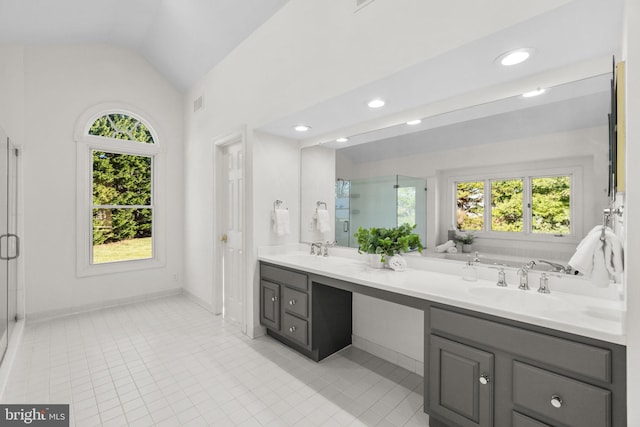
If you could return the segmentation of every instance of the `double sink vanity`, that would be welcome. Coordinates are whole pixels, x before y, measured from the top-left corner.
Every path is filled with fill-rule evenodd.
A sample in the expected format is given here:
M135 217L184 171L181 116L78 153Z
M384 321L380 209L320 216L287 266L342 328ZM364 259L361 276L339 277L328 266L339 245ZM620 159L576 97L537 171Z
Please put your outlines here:
M259 251L260 269L260 319L268 334L317 362L352 343L352 294L356 293L415 308L424 311L424 411L428 413L431 427L503 426L522 427L558 426L563 427L626 427L626 359L623 304L615 298L601 298L596 294L570 292L590 285L587 280L550 274L550 294L519 290L514 272L508 271L507 287L496 287L497 271L486 267L478 267L478 281L464 281L460 275L463 263L413 255L406 256L409 268L402 272L374 269L354 250L336 247L328 257L309 255L308 247L302 245L290 247L272 247Z

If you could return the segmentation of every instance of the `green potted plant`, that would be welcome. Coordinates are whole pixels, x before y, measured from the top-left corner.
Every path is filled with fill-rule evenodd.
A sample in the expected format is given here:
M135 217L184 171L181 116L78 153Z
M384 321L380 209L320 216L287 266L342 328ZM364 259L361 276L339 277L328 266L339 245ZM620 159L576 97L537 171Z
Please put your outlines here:
M382 268L388 257L392 257L393 255L412 250L417 250L421 252L423 248L418 234L412 233L416 225L405 224L400 226L391 228L381 228L373 227L367 229L360 227L354 235L358 244L358 252L368 254L372 259L369 264L378 268Z
M455 242L463 244L462 245L462 252L465 253L470 253L472 250L472 245L476 237L473 232L467 232L464 234L456 234Z

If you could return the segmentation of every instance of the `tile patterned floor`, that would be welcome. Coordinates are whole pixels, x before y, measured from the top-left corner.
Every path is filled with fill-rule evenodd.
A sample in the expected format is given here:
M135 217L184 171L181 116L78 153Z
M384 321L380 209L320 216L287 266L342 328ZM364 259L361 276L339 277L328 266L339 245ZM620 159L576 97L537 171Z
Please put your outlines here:
M220 316L214 316L182 296L176 296L28 325L3 399L3 403L71 403L71 425L82 427L101 426L219 426L265 427L278 426L368 426L409 427L426 426L429 420L422 407L422 377L354 348L348 348L317 364L268 337L251 340L226 323Z

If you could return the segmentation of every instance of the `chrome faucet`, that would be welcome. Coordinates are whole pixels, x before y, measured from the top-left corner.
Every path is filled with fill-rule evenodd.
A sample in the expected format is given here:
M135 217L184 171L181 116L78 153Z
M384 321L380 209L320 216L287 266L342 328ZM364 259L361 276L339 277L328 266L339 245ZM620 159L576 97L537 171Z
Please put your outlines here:
M534 267L536 263L533 260L521 267L518 271L519 281L519 285L518 289L525 290L529 290L530 288L528 284L528 271Z
M322 256L324 257L328 257L329 253L328 252L328 248L331 247L335 246L337 243L337 241L333 240L335 241L331 242L327 241L326 243L322 244L321 243L321 248Z
M322 251L322 243L320 242L314 242L310 244L310 254L313 255L320 255ZM316 251L317 248L317 253Z
M537 292L545 294L549 294L550 292L548 284L548 278L546 274L547 273L542 273L541 277L540 278L540 285Z
M475 251L475 255L473 259L474 264L475 263L479 263L480 261L479 252L477 251Z
M539 263L546 264L552 267L553 268L552 272L559 272L567 274L571 274L572 270L571 266L566 265L568 266L563 265L553 262L545 260L538 260Z

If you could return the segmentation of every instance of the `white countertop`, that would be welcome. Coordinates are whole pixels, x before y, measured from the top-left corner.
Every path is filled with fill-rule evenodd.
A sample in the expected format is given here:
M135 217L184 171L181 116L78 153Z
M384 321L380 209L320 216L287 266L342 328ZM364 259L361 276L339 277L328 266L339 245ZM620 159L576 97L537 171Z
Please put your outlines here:
M537 293L538 281L530 281L531 291L518 290L515 280L508 280L509 286L505 288L497 287L494 280L479 279L472 282L461 279L463 263L447 263L443 266L441 260L413 261L409 258L409 269L400 273L389 269L373 269L366 262L364 256L354 256L350 253L334 249L346 256L332 255L328 257L313 256L293 246L289 248L266 248L259 250L258 259L270 263L362 285L510 319L618 344L625 345L626 341L624 322L626 318L623 301L554 290L554 277L550 278L551 294ZM497 273L487 268L479 277Z

